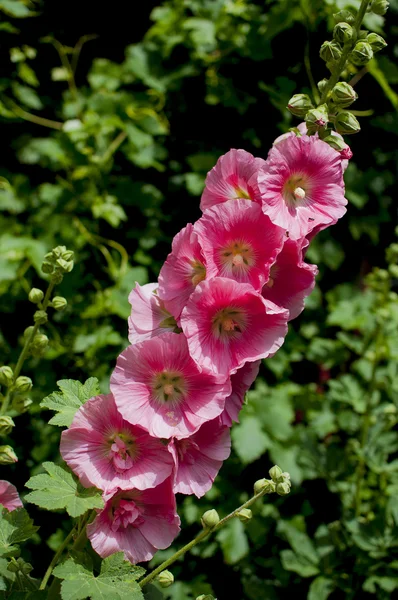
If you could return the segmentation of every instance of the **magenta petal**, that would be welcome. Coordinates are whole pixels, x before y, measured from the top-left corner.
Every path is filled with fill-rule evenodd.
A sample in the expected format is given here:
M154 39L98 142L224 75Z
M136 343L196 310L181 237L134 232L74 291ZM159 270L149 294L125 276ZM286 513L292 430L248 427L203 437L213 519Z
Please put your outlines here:
M12 511L23 506L23 504L20 498L17 490L15 486L5 480L0 480L0 504L10 511Z

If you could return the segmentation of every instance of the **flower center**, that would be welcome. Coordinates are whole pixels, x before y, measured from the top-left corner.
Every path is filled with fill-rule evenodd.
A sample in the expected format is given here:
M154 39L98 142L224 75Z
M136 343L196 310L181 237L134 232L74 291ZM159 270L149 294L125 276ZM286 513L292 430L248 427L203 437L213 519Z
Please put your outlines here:
M303 174L297 173L299 174L292 175L285 183L283 187L282 194L286 203L290 207L295 207L305 205L308 194L308 182L307 177Z
M252 198L250 196L248 191L243 189L239 186L235 186L234 189L236 196L232 199L247 199L252 200Z
M255 263L255 253L251 244L241 240L234 240L219 250L221 264L229 273L236 274L243 272L247 272Z
M186 391L186 387L183 375L181 373L169 371L163 371L156 374L154 378L152 386L153 388L153 393L156 399L162 403L178 403L183 397Z
M112 523L111 528L113 532L125 529L130 526L137 527L143 524L145 521L141 514L141 510L133 500L121 498L117 506L112 508Z
M139 454L138 448L135 442L135 438L129 433L120 432L110 438L109 442L110 446L109 451L109 455L113 463L113 465L116 471L121 472L130 469L133 465L135 460Z
M189 439L183 439L181 440L175 440L174 442L177 452L178 458L180 462L184 462L187 464L194 464L195 458L191 455L190 450L195 450L199 451L199 446L193 441Z
M238 339L246 328L247 320L245 313L242 309L231 307L230 307L219 310L214 316L212 320L212 329L213 333L217 339L225 340Z
M191 267L192 265L192 270L190 274L190 279L192 283L192 285L196 287L198 284L206 278L206 269L204 265L199 261L195 259L194 259L190 261Z

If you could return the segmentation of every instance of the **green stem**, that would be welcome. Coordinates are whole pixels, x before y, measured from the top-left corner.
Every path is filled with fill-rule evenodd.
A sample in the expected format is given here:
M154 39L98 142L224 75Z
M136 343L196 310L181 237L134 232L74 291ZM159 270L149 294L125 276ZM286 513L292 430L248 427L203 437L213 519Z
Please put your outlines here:
M354 35L353 40L345 44L344 44L342 53L337 65L322 94L320 104L325 103L328 94L333 88L339 80L341 73L345 68L349 52L350 52L357 40L364 16L370 3L370 0L362 0L360 7L356 16L354 24L353 23Z
M267 493L267 489L255 495L242 505L221 520L219 522L214 528L209 529L205 529L201 532L190 542L184 546L168 559L161 564L153 571L139 582L140 587L142 588L155 578L158 575L195 546L206 538L211 534L217 531L233 518L236 517L238 512L243 509L252 506L256 501Z
M14 372L13 383L15 383L21 371L28 354L30 346L40 326L37 322L33 327L33 328L29 335L19 356ZM50 282L50 283L42 303L42 310L46 310L48 306L52 292L54 288L54 282ZM5 397L0 411L0 415L4 415L8 409L9 404L11 399L11 393L9 388Z
M111 143L106 151L101 158L101 163L106 163L113 155L125 140L127 137L127 132L125 131L121 131L117 136Z
M49 128L59 130L63 130L63 123L35 115L26 111L9 98L3 96L2 98L5 102L6 106L8 102L11 111L18 117L30 122Z
M58 549L53 558L47 569L40 585L39 590L44 590L51 575L53 570L58 562L58 561L64 550L68 544L71 539L77 528L76 524L69 533L61 545Z

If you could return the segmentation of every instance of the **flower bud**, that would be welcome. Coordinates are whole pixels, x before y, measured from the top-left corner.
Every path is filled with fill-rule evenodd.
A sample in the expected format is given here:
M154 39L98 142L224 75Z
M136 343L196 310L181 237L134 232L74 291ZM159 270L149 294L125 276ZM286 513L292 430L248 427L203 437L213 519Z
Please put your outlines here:
M256 481L254 485L254 494L256 495L260 493L273 493L275 490L275 483L266 479L261 479L257 481Z
M38 356L46 349L48 345L49 339L46 335L42 334L37 334L34 338L31 344L30 349L31 351L34 356Z
M67 305L67 301L64 297L56 296L52 299L52 304L53 308L57 311L62 311Z
M352 134L356 133L360 131L360 126L358 121L352 113L348 111L341 111L337 116L335 120L335 127L337 132L341 134Z
M198 600L216 600L216 598L214 598L214 596L207 594L202 594L195 599Z
M388 270L390 274L394 279L397 278L398 278L398 265L392 264L393 265L389 265Z
M33 570L33 566L30 563L26 562L22 559L22 563L20 569L25 575L27 575Z
M385 15L389 7L389 2L386 0L374 0L371 5L371 10L373 13L381 16Z
M325 41L322 45L320 50L320 54L321 58L327 62L335 62L340 59L342 51L340 44L334 41Z
M13 561L9 561L7 565L7 570L12 573L16 573L19 572L19 564Z
M251 520L252 518L252 512L250 509L244 508L242 509L236 513L237 516L241 522L245 523Z
M16 379L15 384L15 390L20 393L25 393L29 392L32 388L33 384L31 379L28 377L24 376L20 376Z
M360 30L358 34L358 40L366 40L367 36L369 32L366 30Z
M321 94L323 93L329 81L327 78L325 78L318 82L317 86Z
M331 93L331 97L334 103L343 108L350 106L358 97L358 95L355 91L353 87L346 82L338 82L334 87Z
M0 436L4 437L10 434L15 424L13 420L10 416L0 416Z
M339 136L333 135L329 135L322 140L327 143L334 149L339 152L344 151L346 147L346 145L343 139Z
M355 18L354 14L347 10L342 10L333 15L334 19L336 23L345 22L351 25L355 22Z
M272 480L276 483L280 483L284 481L284 480L281 468L279 466L275 465L269 470L269 474Z
M74 265L73 261L67 261L62 258L58 258L55 263L57 268L63 273L67 273L72 271Z
M65 253L67 250L66 246L65 246L61 245L63 246L58 246L56 247L49 253L53 259L56 259L62 257L63 253Z
M42 269L43 273L50 274L54 271L54 266L51 262L47 261L43 261L41 268L41 271Z
M305 121L307 125L307 133L310 135L327 126L328 118L328 109L326 103L316 108L308 111L305 117Z
M211 510L206 511L202 516L201 520L202 526L206 529L212 529L219 523L220 519L219 515L215 509L211 509Z
M373 33L368 34L366 40L370 45L371 46L374 53L379 51L383 49L387 46L387 44L383 38L379 35L375 33L371 32Z
M34 322L37 324L41 325L46 323L48 319L47 314L44 310L39 310L34 313Z
M9 366L4 366L0 368L0 384L9 387L13 384L13 380L14 376L13 371Z
M392 243L386 250L386 261L389 263L393 263L398 262L398 243Z
M351 26L347 23L343 21L336 24L333 31L333 36L335 40L339 43L343 44L348 42L352 39L353 35L353 30Z
M26 413L30 406L33 402L31 399L22 397L23 396L14 396L12 403L12 408L17 412L20 414Z
M69 250L66 250L61 253L61 258L66 261L69 262L74 260L74 252Z
M36 288L32 288L29 293L28 299L32 302L32 303L37 304L43 300L44 296L44 294L40 289Z
M14 463L18 461L18 459L12 447L8 445L2 445L4 446L0 446L0 464L4 465L6 464L10 464Z
M281 496L285 496L285 495L289 494L291 486L290 485L288 482L284 481L285 482L278 483L276 486L276 493Z
M29 337L34 329L34 326L28 326L24 331L23 337L26 339Z
M358 66L362 66L367 64L373 57L373 51L371 45L366 41L358 41L349 56L351 62Z
M166 588L170 586L174 583L174 578L173 574L168 570L165 570L160 573L157 578L159 583L162 588Z
M308 110L314 108L312 102L310 98L307 94L294 94L290 99L287 107L290 112L294 115L300 117L305 116Z
M63 275L61 272L57 271L56 270L53 274L52 273L51 280L54 284L58 284L61 283L63 279Z

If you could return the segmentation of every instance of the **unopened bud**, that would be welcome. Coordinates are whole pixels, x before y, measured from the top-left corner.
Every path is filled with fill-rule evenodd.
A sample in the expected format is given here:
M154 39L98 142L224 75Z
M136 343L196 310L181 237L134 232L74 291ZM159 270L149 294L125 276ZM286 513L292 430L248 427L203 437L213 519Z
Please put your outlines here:
M62 258L58 258L56 261L56 266L61 272L66 273L72 271L74 265L73 261L67 261Z
M351 26L346 22L338 22L334 28L333 32L333 36L335 40L339 43L343 44L350 41L353 36L353 30Z
M284 478L283 477L283 473L280 467L276 465L269 470L269 474L271 478L275 483L279 483L283 482Z
M16 379L15 384L15 390L20 393L25 393L29 392L32 388L33 384L31 379L28 377L24 376L20 376Z
M51 281L56 285L62 282L63 278L63 274L59 271L55 271L52 275L51 277Z
M9 561L7 565L7 570L12 573L16 573L19 572L20 569L18 564L17 563L13 561Z
M290 99L287 107L290 112L294 115L300 117L305 116L308 110L314 108L312 102L310 98L307 94L294 94Z
M0 368L0 384L9 387L13 384L13 380L14 376L13 371L9 366L4 366Z
M24 334L23 335L26 340L31 334L34 329L35 329L34 326L29 326L24 330Z
M313 134L321 129L326 127L328 120L328 109L326 103L318 107L307 112L305 117L305 121L307 126L307 131L309 135Z
M18 459L12 447L8 445L2 445L4 446L0 446L0 464L10 464L14 463L18 461Z
M260 493L273 493L275 490L275 485L272 481L265 479L260 479L255 482L254 487L254 494L256 495Z
M52 299L52 304L53 308L57 311L62 311L67 305L67 301L64 297L56 296Z
M385 15L389 7L389 2L386 0L374 0L371 5L371 10L373 13L381 16Z
M31 302L35 304L37 304L42 301L43 297L44 299L44 294L40 289L36 288L32 288L29 293L28 297Z
M387 248L386 253L386 259L388 263L394 263L398 262L398 243L393 243Z
M321 58L327 62L335 62L340 59L342 51L340 44L334 41L325 41L322 45L320 50L320 54Z
M358 66L362 66L367 64L373 57L373 51L371 45L366 41L358 41L349 56L351 62Z
M42 264L41 269L44 273L49 274L50 274L53 272L54 268L53 264L47 261L44 261Z
M352 113L348 111L341 111L335 119L335 128L338 133L343 134L354 134L360 131L360 126L358 121Z
M61 258L66 261L69 262L74 260L74 252L70 250L66 250L61 253Z
M27 575L33 570L33 566L29 563L22 560L22 562L20 570L26 575Z
M323 141L327 143L334 149L339 152L344 151L346 147L346 145L343 139L339 136L334 135L330 135L324 138L323 137Z
M39 355L45 350L48 345L49 339L46 335L42 334L37 334L34 338L30 347L30 349L33 355Z
M392 264L394 265L389 265L388 270L390 274L394 279L397 278L398 278L398 265L396 265Z
M291 486L290 485L287 481L283 481L285 482L278 483L276 486L276 493L281 496L285 496L285 495L289 494Z
M236 513L238 515L237 516L241 522L245 523L251 520L252 518L252 512L250 509L244 508L242 509Z
M53 259L56 259L62 257L62 254L66 252L67 250L66 246L58 246L54 248L53 249L50 253L49 253Z
M214 596L207 594L202 594L195 599L198 600L216 600L216 598L214 598Z
M42 325L46 323L48 319L47 314L44 310L39 310L34 313L34 322L37 324Z
M325 78L318 82L317 86L321 94L323 93L325 89L329 82L330 81L326 78Z
M355 91L353 87L346 82L338 82L334 87L331 93L331 97L334 103L340 107L345 108L351 105L358 97L358 95Z
M170 571L166 570L160 573L157 578L159 583L162 588L166 588L170 586L174 583L174 577L173 575Z
M379 51L383 49L387 46L387 44L383 38L379 35L375 33L371 32L373 33L368 34L366 40L370 45L371 46L374 53Z
M206 511L202 516L201 521L202 525L205 529L207 528L212 529L219 523L220 519L219 515L215 509L213 509Z
M10 416L0 416L0 436L4 437L10 434L15 424L13 420Z
M33 402L31 399L22 397L23 396L14 396L12 403L12 407L17 413L22 414L26 412L32 404Z
M351 25L355 22L355 18L354 14L347 10L341 10L333 15L334 19L336 23L345 22Z

